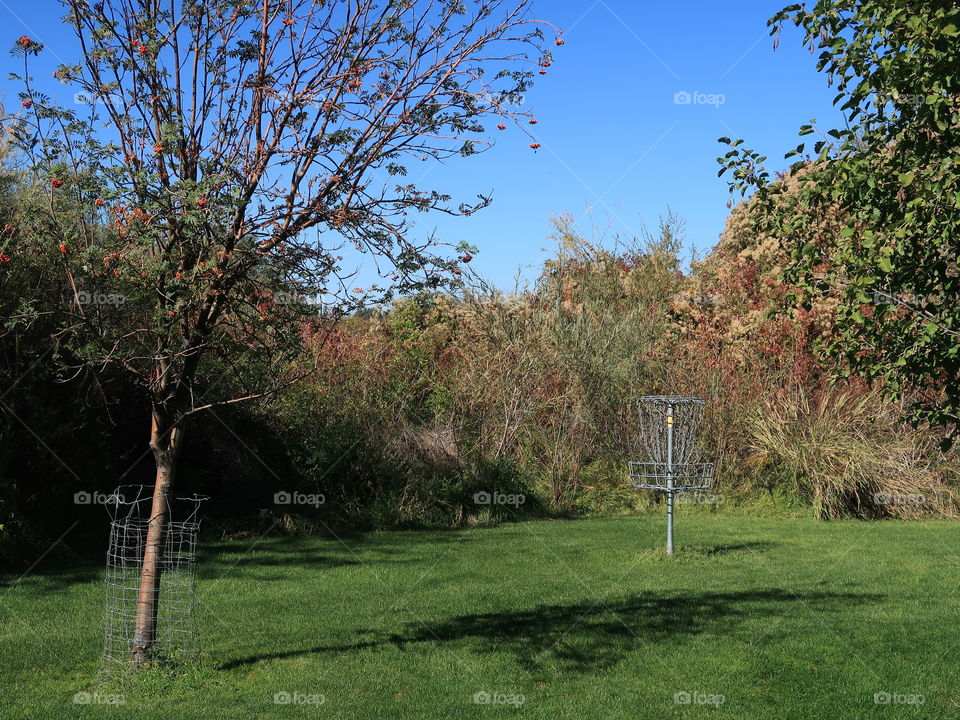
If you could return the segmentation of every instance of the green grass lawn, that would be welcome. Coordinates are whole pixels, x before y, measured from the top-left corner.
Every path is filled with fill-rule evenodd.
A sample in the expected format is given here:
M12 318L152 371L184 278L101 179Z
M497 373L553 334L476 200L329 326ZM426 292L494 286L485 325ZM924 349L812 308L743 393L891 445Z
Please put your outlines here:
M670 559L662 552L662 516L521 523L469 531L363 533L335 539L275 538L246 542L204 542L198 573L198 621L204 653L201 667L175 674L151 670L115 687L94 687L102 647L103 585L100 565L0 579L0 717L37 717L441 719L510 717L537 718L959 718L960 627L958 525L948 522L818 522L699 515L682 507L678 522L679 553ZM73 703L77 691L122 694L123 706ZM276 693L297 693L297 703L275 704ZM690 693L690 704L676 703L676 693ZM889 693L890 704L876 704L877 693ZM475 703L477 693L489 693L490 703Z

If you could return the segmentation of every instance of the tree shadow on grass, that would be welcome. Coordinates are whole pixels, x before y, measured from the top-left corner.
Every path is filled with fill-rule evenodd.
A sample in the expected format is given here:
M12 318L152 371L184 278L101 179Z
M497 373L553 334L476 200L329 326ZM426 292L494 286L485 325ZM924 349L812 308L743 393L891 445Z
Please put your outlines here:
M201 579L246 575L248 568L278 568L316 572L334 568L367 565L401 564L418 565L446 552L449 544L461 545L477 541L465 533L453 531L404 531L392 533L345 532L337 534L336 539L301 536L260 537L249 540L216 541L206 545L201 544L198 559L198 568Z
M277 580L289 579L290 575L298 571L319 572L336 568L362 565L361 561L341 554L325 554L313 551L308 548L278 548L273 546L265 549L259 548L242 552L224 553L220 556L214 552L202 552L197 565L199 582L230 578L244 578L258 576L260 580L264 571L270 568L283 569L282 573L277 574Z
M229 670L262 661L390 647L402 650L417 644L457 644L472 652L512 654L523 668L534 674L550 670L577 673L590 673L609 669L630 654L651 646L680 640L708 632L734 635L747 620L779 617L802 605L806 610L827 614L842 612L854 603L862 604L883 599L882 595L820 592L799 595L779 589L755 589L738 592L664 596L646 593L608 602L545 605L530 609L458 616L442 622L408 625L405 632L350 644L330 645L249 656L221 665L220 669ZM369 630L360 630L357 634L370 634Z

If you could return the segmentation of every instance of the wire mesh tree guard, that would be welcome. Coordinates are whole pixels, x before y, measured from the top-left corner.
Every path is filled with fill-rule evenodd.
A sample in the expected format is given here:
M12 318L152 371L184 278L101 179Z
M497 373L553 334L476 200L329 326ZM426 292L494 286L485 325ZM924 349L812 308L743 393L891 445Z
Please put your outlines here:
M640 397L637 401L639 416L639 434L647 460L642 462L629 462L629 476L634 487L664 492L667 498L667 554L673 554L674 498L678 493L703 490L711 487L714 468L712 463L691 462L696 458L696 447L705 405L704 398L689 396L665 395Z
M149 523L153 501L153 488L142 486L121 486L116 489L106 504L111 520L105 575L105 643L101 671L107 674L132 668L133 647L140 585ZM160 576L155 618L156 638L150 650L150 662L156 664L197 658L199 648L194 616L195 594L195 566L200 507L207 497L194 495L189 497L167 496L168 514L158 563Z

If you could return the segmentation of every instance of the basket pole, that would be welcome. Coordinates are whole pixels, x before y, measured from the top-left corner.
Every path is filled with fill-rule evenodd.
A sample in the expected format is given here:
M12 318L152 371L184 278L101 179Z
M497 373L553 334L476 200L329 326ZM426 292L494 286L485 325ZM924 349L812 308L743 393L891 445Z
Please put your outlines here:
M673 540L674 504L673 452L673 404L669 403L667 409L667 415L666 419L667 423L667 498L667 554L672 555L674 551Z

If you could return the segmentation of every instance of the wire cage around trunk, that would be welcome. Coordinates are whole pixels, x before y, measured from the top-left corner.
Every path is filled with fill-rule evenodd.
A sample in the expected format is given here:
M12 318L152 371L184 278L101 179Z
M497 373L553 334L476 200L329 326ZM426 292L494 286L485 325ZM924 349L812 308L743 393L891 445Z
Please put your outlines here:
M105 637L102 670L108 673L131 668L140 587L149 523L153 502L153 489L143 486L121 486L108 499L107 508L111 517L110 534L105 573ZM200 506L208 498L195 495L188 497L168 496L167 501L168 515L163 534L158 561L159 577L157 599L155 603L155 641L150 649L150 663L161 663L195 658L199 652L194 613L195 603L195 568Z

